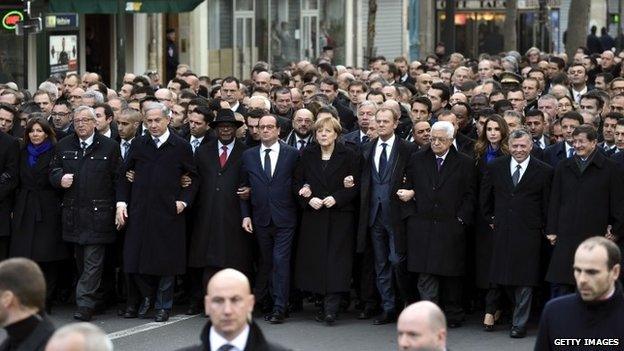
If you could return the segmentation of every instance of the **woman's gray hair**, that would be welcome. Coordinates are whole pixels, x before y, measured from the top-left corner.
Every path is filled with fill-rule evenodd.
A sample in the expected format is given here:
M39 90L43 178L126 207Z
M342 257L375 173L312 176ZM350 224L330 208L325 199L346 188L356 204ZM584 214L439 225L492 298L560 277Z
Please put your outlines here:
M435 130L439 130L444 131L451 140L454 138L454 127L452 123L447 121L438 121L433 124L431 128L431 133Z

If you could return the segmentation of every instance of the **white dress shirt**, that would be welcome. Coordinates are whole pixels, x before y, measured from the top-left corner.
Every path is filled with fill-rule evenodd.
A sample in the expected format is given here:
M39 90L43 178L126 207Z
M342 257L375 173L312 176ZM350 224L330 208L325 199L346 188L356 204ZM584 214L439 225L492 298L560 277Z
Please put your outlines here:
M124 153L128 151L134 139L134 137L130 138L132 139L127 140L121 139L120 144L120 149L122 157L124 156ZM127 142L128 142L128 150L124 150L124 143Z
M161 136L157 137L151 136L155 143L155 139L158 138L159 141L157 145L157 148L160 148L168 139L170 135L168 128L166 130Z
M564 141L565 149L565 157L563 158L568 158L569 152L570 149L574 149L574 147L569 145L566 141Z
M112 130L109 128L106 132L102 133L100 133L108 138L111 138L112 134Z
M512 157L511 158L510 166L510 170L512 177L515 172L518 164L519 165L520 165L518 182L519 183L528 166L530 160L530 156L520 164Z
M222 141L218 141L218 154L221 155L223 150L222 149L223 145L227 147L227 157L228 159L233 149L235 142L234 138L230 143L230 144L225 145L220 142Z
M392 135L387 141L383 141L380 139L378 139L373 160L374 160L374 164L377 171L379 172L379 163L381 155L381 153L383 150L382 142L387 144L386 149L386 158L389 162L391 153L396 136Z
M577 91L573 88L572 87L573 97L574 99L577 104L581 102L580 101L581 96L588 92L588 89L586 84L585 86L581 91Z
M242 351L245 349L247 341L250 331L249 325L246 325L242 332L235 338L233 340L229 341L224 338L216 332L214 326L210 328L209 337L211 351L216 351L224 345L228 344L233 346L232 351Z
M543 134L537 141L538 146L542 149L545 149L546 145L545 141L545 137Z
M82 149L82 142L85 142L87 144L85 148L85 149L90 147L94 140L94 138L95 132L88 137L88 138L84 140L79 138L80 146Z
M271 151L269 155L271 162L271 176L273 176L278 159L279 154L280 150L280 144L277 140L274 144L269 147L267 147L263 144L261 144L260 151L260 160L262 168L263 170L264 168L264 164L265 150L270 149Z
M205 136L198 138L194 136L191 136L190 141L192 147L194 153L200 145L201 147L201 144ZM194 142L197 146L195 148L194 144ZM197 143L196 141L197 139Z
M441 156L438 156L434 154L436 158L436 164L438 158L442 158L443 159L442 163L442 167L444 165L445 161L446 158L450 150L449 148L446 153Z
M236 104L233 105L229 108L234 112L236 112L240 105L240 102L237 101Z
M311 134L310 134L305 138L300 138L297 134L293 132L295 136L295 148L299 150L301 148L301 144L298 142L301 140L305 141L305 146L308 146L310 142L311 136Z

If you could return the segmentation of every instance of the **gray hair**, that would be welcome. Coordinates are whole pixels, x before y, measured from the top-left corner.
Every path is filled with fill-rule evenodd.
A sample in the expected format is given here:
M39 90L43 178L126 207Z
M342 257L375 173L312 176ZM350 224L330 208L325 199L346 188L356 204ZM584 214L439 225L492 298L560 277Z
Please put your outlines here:
M49 81L44 81L39 85L38 89L47 92L52 100L56 100L58 97L58 90L57 86L53 83Z
M538 102L541 101L550 100L554 100L556 103L558 100L554 95L550 94L544 94L546 95L542 95L538 100Z
M73 334L81 335L84 339L84 351L113 351L113 345L111 341L101 329L93 324L84 322L80 323L74 323L66 325L56 330L50 339L52 343L54 340L66 338Z
M513 117L518 119L521 124L524 116L519 112L515 110L505 110L503 114L503 119L506 115L507 116Z
M257 95L250 97L249 102L249 103L254 100L262 100L262 101L265 105L265 109L270 111L271 107L271 103L269 99L263 96Z
M454 135L454 127L452 123L447 121L437 121L432 125L431 129L432 133L435 130L440 130L446 132L448 138L453 139Z
M364 100L358 105L357 110L359 112L361 108L366 107L372 107L373 109L373 114L376 114L377 110L378 109L377 104L372 101L368 100Z
M95 120L96 119L96 115L94 109L88 106L84 106L84 105L76 108L73 113L74 116L78 116L82 111L87 111L89 117Z
M168 118L170 117L170 110L168 107L161 103L157 102L150 102L145 104L144 113L146 116L148 112L152 110L160 110L162 116Z
M98 91L93 90L89 90L84 93L82 98L85 99L93 98L94 99L96 103L104 103L104 97L102 93Z
M523 138L524 137L530 138L528 139L531 140L532 138L531 134L529 134L526 130L522 129L518 129L510 133L508 137L509 145L514 140Z

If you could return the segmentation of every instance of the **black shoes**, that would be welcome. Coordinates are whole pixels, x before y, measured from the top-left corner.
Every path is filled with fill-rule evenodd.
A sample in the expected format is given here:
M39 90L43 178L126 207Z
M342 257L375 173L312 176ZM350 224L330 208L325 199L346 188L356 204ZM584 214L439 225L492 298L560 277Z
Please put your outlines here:
M267 321L272 324L281 324L284 322L285 318L285 316L283 312L278 311L274 311L274 312L266 317Z
M510 337L513 338L524 338L526 335L526 328L519 327L513 326L510 332Z
M149 311L151 307L151 300L149 297L145 297L142 302L138 309L137 314L138 318L145 319L147 314Z
M396 322L396 317L397 319L396 313L393 311L384 311L380 316L373 321L373 325L381 325L388 324Z
M91 321L92 318L94 313L93 309L86 307L78 307L78 310L74 313L73 317L74 319L82 321L87 322Z
M453 329L454 329L458 328L462 326L462 322L458 321L448 322L448 328Z
M370 319L374 314L375 310L371 308L365 308L358 314L357 319L362 320Z
M184 313L187 315L195 315L199 314L203 311L201 307L197 304L193 303L194 304L190 304L186 312Z
M124 312L123 313L122 317L127 319L136 318L137 318L138 314L137 308L134 306L127 306Z
M156 310L154 321L157 322L166 322L169 318L169 310L165 309L158 309L160 310Z

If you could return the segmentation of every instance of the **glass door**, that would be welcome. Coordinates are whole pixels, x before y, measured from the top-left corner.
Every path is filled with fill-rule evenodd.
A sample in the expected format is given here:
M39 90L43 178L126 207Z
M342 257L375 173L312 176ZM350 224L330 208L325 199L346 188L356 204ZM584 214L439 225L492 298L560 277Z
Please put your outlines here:
M244 79L249 78L253 65L257 60L257 49L255 43L255 0L234 0L234 4L233 39L233 68L234 76L240 79Z
M310 61L318 57L320 53L319 36L319 7L318 0L301 0L301 30L300 51L300 55L302 59Z

